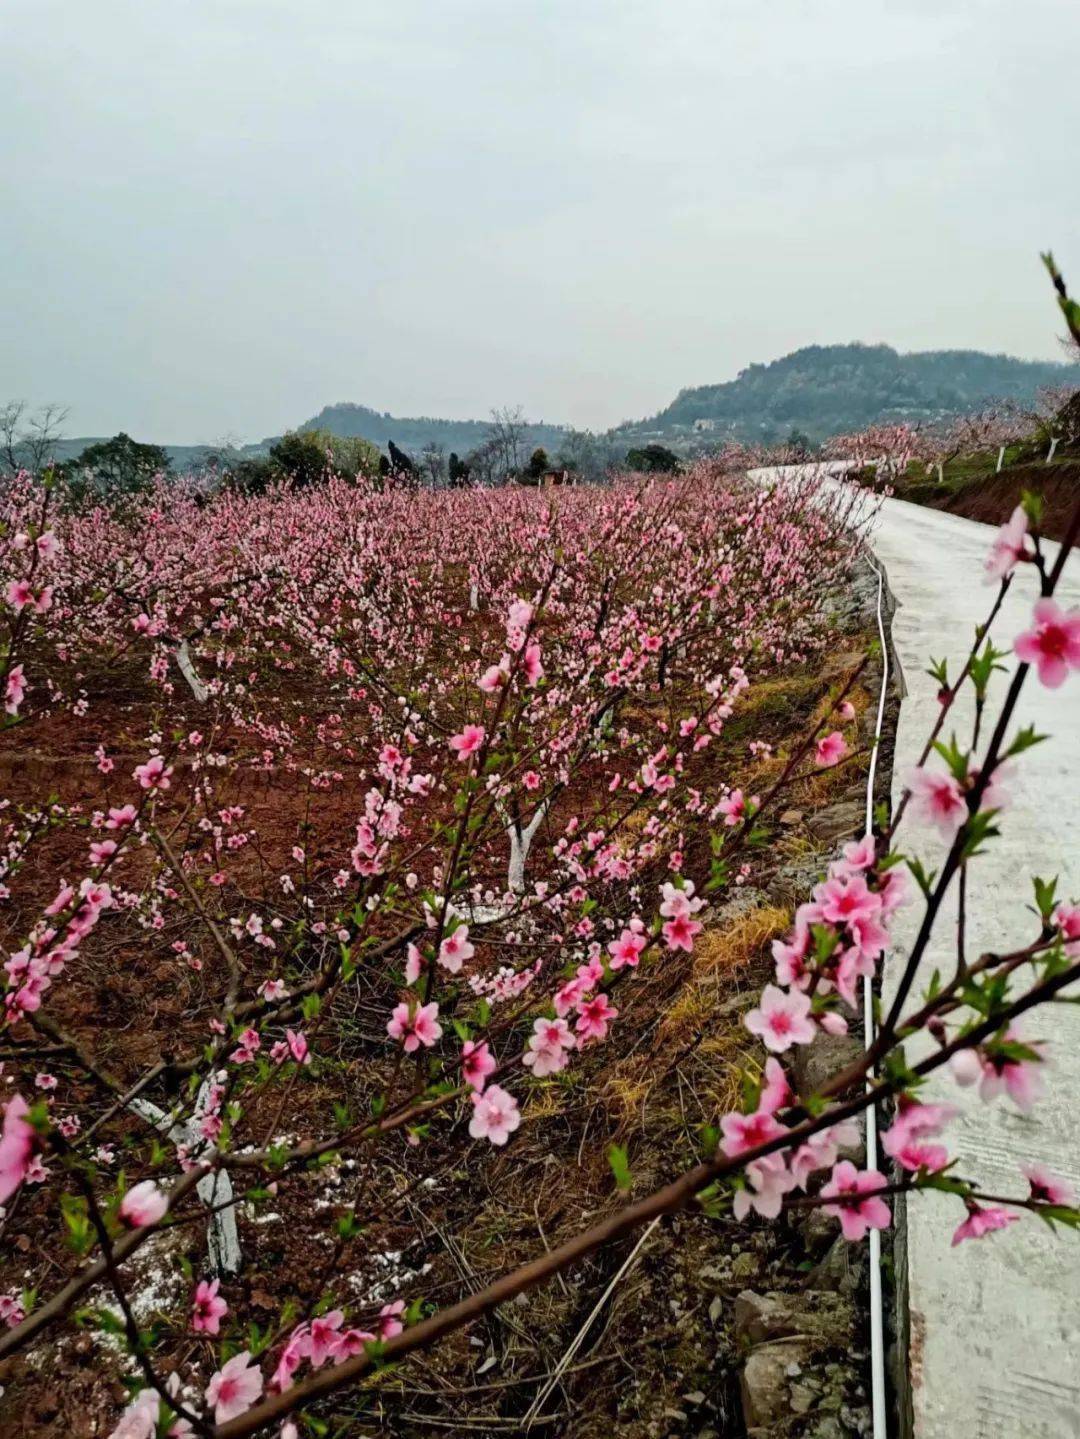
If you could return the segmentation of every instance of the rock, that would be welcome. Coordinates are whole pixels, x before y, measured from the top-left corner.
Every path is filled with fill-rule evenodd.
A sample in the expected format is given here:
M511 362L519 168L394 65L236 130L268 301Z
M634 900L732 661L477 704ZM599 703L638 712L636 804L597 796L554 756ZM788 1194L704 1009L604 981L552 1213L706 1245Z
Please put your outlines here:
M819 1092L823 1086L843 1069L860 1058L863 1052L863 1046L859 1040L850 1035L830 1035L822 1032L815 1037L811 1044L797 1047L792 1068L792 1077L797 1091L803 1098Z
M817 1258L821 1258L838 1237L838 1222L834 1217L827 1214L818 1206L806 1210L800 1225L803 1241L809 1254Z
M749 1279L756 1277L760 1268L760 1262L755 1255L747 1253L736 1255L733 1261L725 1285L729 1289L744 1284Z
M796 809L787 809L779 815L779 823L786 826L795 825L802 821L804 816L803 811Z
M736 1298L734 1313L734 1329L737 1342L751 1346L799 1335L833 1347L846 1348L850 1342L853 1323L853 1310L850 1301L840 1294L824 1292L790 1294L777 1292L762 1294L744 1291Z
M819 1419L816 1419L810 1428L804 1431L807 1439L846 1439L849 1431L845 1430L834 1415L826 1415Z
M790 1415L790 1380L788 1371L793 1362L800 1366L809 1359L812 1347L810 1341L800 1336L759 1345L752 1352L743 1371L740 1387L744 1419L748 1429L774 1424Z
M861 1252L841 1237L837 1237L824 1257L809 1273L807 1280L808 1289L819 1291L830 1291L835 1295L850 1296L857 1292L862 1266L858 1256Z
M815 1406L818 1396L816 1392L809 1386L805 1384L793 1384L790 1390L790 1407L795 1414L804 1415L810 1412Z
M709 929L717 929L749 913L769 905L769 895L756 887L748 885L734 888L710 916Z
M820 673L823 678L829 679L842 674L846 675L856 668L864 658L864 653L858 649L850 651L834 651L825 658Z
M823 876L826 868L827 860L824 855L804 855L787 862L777 869L770 886L770 894L775 900L785 904L797 905L809 900L811 891L815 885Z
M861 800L840 800L811 815L806 821L806 827L820 840L831 844L841 840L849 840L862 832L865 820L865 811Z

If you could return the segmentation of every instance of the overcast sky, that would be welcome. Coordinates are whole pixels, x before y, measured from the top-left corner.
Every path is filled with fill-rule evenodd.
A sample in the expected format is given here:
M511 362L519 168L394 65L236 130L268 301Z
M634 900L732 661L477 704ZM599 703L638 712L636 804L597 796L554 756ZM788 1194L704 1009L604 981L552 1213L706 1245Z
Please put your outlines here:
M352 400L397 413L483 418L493 405L522 404L529 416L597 428L656 411L682 386L717 381L810 342L885 341L903 349L961 346L1057 358L1055 314L1036 254L1049 244L1079 291L1080 4L1063 0L303 0L1 0L0 123L2 166L0 397L68 403L70 435L115 433L174 443L262 437L303 421L327 402Z

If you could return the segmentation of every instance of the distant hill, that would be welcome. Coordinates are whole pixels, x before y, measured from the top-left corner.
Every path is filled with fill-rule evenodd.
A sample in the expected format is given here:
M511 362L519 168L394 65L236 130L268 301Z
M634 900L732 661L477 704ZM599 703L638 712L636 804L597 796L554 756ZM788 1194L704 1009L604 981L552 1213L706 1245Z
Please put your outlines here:
M489 434L489 422L482 420L450 420L431 417L396 417L355 403L341 402L323 408L319 413L299 426L299 430L324 430L343 437L360 436L385 449L390 440L410 454L419 454L426 445L434 443L463 456L483 442ZM528 424L525 430L525 445L530 450L539 446L554 452L568 434L565 427L540 422Z
M1003 399L1030 404L1040 388L1080 384L1080 365L1024 360L966 349L900 353L887 345L846 344L807 347L767 364L752 364L730 382L683 389L669 406L653 417L620 428L621 434L678 436L700 432L746 440L780 441L796 428L816 440L881 420L932 421Z
M222 445L171 445L165 444L164 448L171 462L173 472L179 474L199 469L206 464L208 458L222 454ZM87 447L101 443L109 436L85 436L58 440L52 450L53 459L65 462L78 458ZM243 457L250 457L263 453L266 447L264 443L239 446L234 453Z
M563 426L541 422L526 425L521 449L544 448L553 458L563 454L599 471L623 457L627 449L656 439L684 455L699 452L725 438L769 443L784 440L795 429L816 441L881 420L930 422L975 409L995 399L1031 404L1042 387L1080 386L1080 365L1020 359L970 350L947 350L900 353L887 345L851 344L806 347L770 363L750 365L729 382L682 389L673 402L650 418L625 423L602 435L586 435ZM464 457L490 437L490 421L396 416L346 401L326 407L296 428L324 430L343 437L363 436L385 452L390 440L415 458L431 443ZM166 445L174 473L200 467L223 450L216 445ZM56 458L70 460L101 437L60 440L56 447ZM248 458L266 453L280 435L231 449L231 457Z

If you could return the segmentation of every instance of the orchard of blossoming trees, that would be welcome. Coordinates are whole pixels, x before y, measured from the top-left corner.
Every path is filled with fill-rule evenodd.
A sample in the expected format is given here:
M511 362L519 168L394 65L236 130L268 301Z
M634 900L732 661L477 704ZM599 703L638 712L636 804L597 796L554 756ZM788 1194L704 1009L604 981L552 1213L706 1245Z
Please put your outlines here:
M1053 600L1067 548L1048 561L1028 509L996 539L987 570L999 587L1034 581L1031 628L1013 641L1021 666L979 745L929 744L900 810L830 867L774 946L775 976L744 1016L762 1051L696 1164L509 1270L494 1282L431 1297L417 1269L392 1293L374 1280L347 1293L340 1277L367 1256L399 1255L437 1214L439 1185L543 1134L546 1092L573 1077L583 1086L647 977L695 949L717 901L744 878L792 784L852 759L852 673L834 683L820 720L777 756L756 795L713 759L757 685L829 645L828 596L843 586L859 543L861 491L829 491L809 475L764 487L703 462L681 478L556 491L407 492L344 481L252 498L163 487L119 512L61 513L48 477L17 476L2 494L0 682L5 701L2 917L6 975L0 1204L34 1239L3 1299L0 1356L47 1351L72 1329L105 1331L131 1396L112 1416L113 1435L296 1433L319 1403L473 1322L647 1220L686 1206L770 1220L792 1205L820 1204L851 1241L890 1223L892 1194L932 1186L957 1196L956 1242L1004 1227L1028 1211L1076 1225L1075 1197L1055 1175L1034 1168L1014 1195L988 1200L949 1165L947 1107L919 1102L920 1078L939 1068L1026 1107L1038 1096L1045 1052L1025 1037L1022 1014L1080 978L1080 908L1039 884L1029 944L1012 954L982 956L916 998L914 972L948 891L993 836L1004 801L999 772L1038 738L1010 725L1022 684L1063 684L1080 665L1080 620ZM869 1055L808 1102L794 1095L787 1068L795 1047L848 1028L861 978L876 976L895 909L906 903L925 907L920 937ZM321 1241L305 1253L303 1298L266 1301L260 1216ZM889 1176L839 1157L861 1109L889 1100ZM935 819L948 848L935 873L901 847L905 804ZM943 699L940 728L961 688L982 692L1003 653L982 637ZM183 1301L147 1309L148 1255L188 1276ZM901 1038L915 1030L933 1035L934 1052L909 1069Z

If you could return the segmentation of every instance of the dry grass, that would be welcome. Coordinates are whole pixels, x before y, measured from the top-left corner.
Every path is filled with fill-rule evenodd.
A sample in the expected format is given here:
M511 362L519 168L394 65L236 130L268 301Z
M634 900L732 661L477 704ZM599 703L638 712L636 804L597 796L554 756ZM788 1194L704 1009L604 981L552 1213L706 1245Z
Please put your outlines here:
M731 1107L738 1091L738 1073L749 1039L741 1023L740 1006L730 1003L759 979L767 960L769 942L783 934L791 922L788 908L765 905L736 916L728 924L705 931L696 942L691 962L682 972L675 992L668 997L648 1044L612 1066L601 1088L603 1103L621 1137L634 1128L643 1133L652 1129L658 1113L653 1094L671 1082L684 1061L692 1073L689 1087L698 1101L715 1115Z

